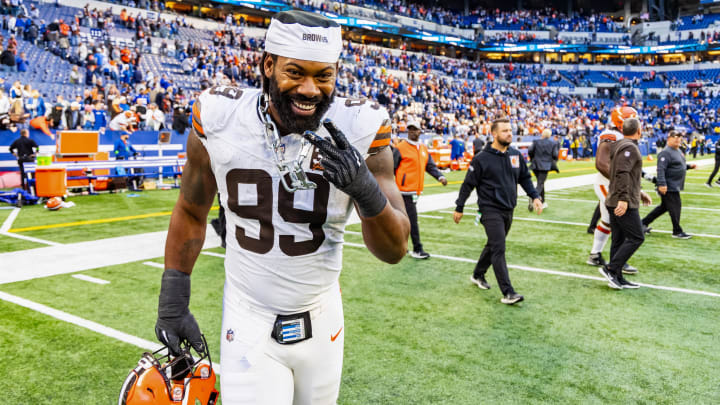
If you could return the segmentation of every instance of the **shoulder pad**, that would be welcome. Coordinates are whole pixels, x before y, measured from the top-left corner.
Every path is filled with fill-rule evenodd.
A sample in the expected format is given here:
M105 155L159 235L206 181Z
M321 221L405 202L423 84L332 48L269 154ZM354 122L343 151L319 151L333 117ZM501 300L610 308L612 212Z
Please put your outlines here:
M247 103L247 98L258 92L258 90L250 89L241 89L237 87L220 85L212 87L202 92L198 98L199 104L199 108L195 108L198 103L196 102L193 107L193 125L197 133L198 129L195 125L196 116L204 135L220 130L224 127L240 105Z

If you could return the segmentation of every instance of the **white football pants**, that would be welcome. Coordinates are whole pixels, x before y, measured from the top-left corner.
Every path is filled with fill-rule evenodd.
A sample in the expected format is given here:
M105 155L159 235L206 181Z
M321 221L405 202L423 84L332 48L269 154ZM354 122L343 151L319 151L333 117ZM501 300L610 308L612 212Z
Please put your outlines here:
M243 294L236 291L229 291L229 283L225 283L221 340L221 372L220 376L222 402L226 405L315 405L336 404L340 388L345 330L344 329L342 302L338 284L322 295L319 305L310 310L313 337L297 343L282 345L270 337L276 315L251 305Z

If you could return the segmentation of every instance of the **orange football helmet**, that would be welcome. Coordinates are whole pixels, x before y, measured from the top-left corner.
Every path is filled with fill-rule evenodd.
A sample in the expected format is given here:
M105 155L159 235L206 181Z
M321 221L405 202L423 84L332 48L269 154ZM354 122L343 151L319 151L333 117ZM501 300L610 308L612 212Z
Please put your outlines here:
M53 197L46 201L46 208L50 210L58 210L63 207L62 206L62 199L59 197Z
M632 118L638 118L638 112L634 108L626 106L617 106L612 110L611 115L611 121L614 126L620 131L622 131L623 123L625 119Z
M118 401L118 405L138 405L153 404L157 405L190 404L215 405L218 398L218 392L215 388L216 378L210 357L208 353L195 360L190 353L189 346L185 345L180 356L172 358L169 354L161 355L160 352L168 350L164 347L152 353L146 352L139 361L137 367L131 371L123 384ZM208 363L200 363L207 357Z

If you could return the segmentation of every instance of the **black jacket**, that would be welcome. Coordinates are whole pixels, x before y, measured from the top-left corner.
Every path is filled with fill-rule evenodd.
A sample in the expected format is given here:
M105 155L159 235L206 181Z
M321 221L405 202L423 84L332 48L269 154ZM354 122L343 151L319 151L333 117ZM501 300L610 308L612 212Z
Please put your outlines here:
M18 159L24 160L29 158L40 150L36 142L32 139L21 136L10 145L9 149L11 153L17 154Z
M481 138L476 136L473 142L474 155L476 155L480 153L485 145L485 141Z
M0 64L8 66L14 66L16 65L16 61L15 56L12 52L6 49L1 53L0 54Z
M505 152L498 151L489 144L483 150L473 158L456 202L456 212L462 212L466 201L473 189L477 189L478 201L478 206L481 212L487 209L498 209L508 211L513 210L517 202L517 185L520 184L527 194L534 199L540 197L533 185L530 174L523 156L517 149L511 147Z
M542 171L548 171L553 170L558 171L557 165L554 163L557 161L559 154L559 145L550 138L534 140L528 150L528 154L531 159L531 170Z
M667 191L674 192L678 192L684 190L684 185L686 172L689 167L686 162L684 157L679 150L668 147L661 151L657 158L657 186L667 186Z

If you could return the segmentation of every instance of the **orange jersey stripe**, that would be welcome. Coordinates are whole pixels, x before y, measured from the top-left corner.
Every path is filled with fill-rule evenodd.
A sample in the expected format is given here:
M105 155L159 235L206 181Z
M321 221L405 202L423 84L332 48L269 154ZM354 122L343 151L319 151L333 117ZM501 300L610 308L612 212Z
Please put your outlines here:
M370 148L375 148L387 146L390 144L390 138L386 138L384 139L377 139L372 142L370 146Z
M194 130L199 134L201 135L205 135L202 127L193 117L193 122L192 120Z
M377 132L377 134L382 134L391 133L392 129L393 128L389 125L382 125Z
M608 192L606 188L604 185L599 185L601 192L603 195L603 196L607 197L608 193Z

